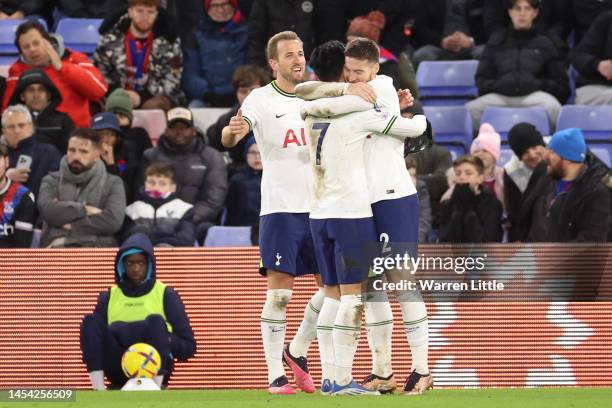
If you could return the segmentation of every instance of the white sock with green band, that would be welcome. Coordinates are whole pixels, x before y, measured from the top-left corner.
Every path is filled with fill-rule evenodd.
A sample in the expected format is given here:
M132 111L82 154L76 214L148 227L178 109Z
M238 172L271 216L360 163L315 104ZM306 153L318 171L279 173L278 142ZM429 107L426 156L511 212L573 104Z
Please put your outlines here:
M417 373L422 374L429 374L428 359L428 320L426 306L423 301L413 301L411 302L400 302L404 323L406 333L412 356L412 364L411 371L416 369Z
M303 319L294 338L289 345L289 352L294 357L299 357L306 356L311 343L317 336L317 321L325 298L323 289L321 287L311 298L305 307Z
M335 380L337 384L343 386L349 383L352 379L352 367L359 340L361 329L361 323L363 311L363 304L361 299L361 295L342 295L333 330L333 337L335 364L336 365Z
M328 379L333 381L335 370L334 345L333 340L333 330L338 310L340 305L340 301L332 298L326 297L322 306L317 323L317 337L321 363L322 373L322 379Z
M292 290L284 289L272 289L267 291L266 301L261 314L261 330L266 361L268 369L268 382L271 383L279 377L285 375L285 372L282 361L282 355L284 346L286 329L286 307L292 295Z
M372 357L372 373L378 376L386 378L390 376L393 372L391 361L392 335L393 329L393 315L389 302L381 301L365 302L365 320L368 342Z

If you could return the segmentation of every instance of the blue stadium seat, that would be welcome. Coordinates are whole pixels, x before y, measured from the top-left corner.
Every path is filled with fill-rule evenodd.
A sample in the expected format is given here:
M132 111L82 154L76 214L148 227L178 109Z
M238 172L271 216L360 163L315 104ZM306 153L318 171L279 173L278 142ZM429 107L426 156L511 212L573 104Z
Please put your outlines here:
M490 123L496 130L500 134L502 142L507 143L507 135L511 128L518 123L523 122L531 123L544 135L550 135L550 130L548 114L545 109L540 107L522 108L507 108L487 107L481 119L481 123Z
M88 54L93 54L96 48L99 38L99 34L98 30L103 20L101 19L89 19L65 18L59 21L56 32L61 35L64 39L65 46L70 49Z
M454 161L467 153L467 149L465 147L462 143L456 143L449 142L445 143L436 143L446 148L450 151L451 155L452 161Z
M19 20L4 19L0 21L0 54L7 55L19 55L18 50L14 44L15 38L15 33L19 25L28 20L23 19ZM37 20L47 29L47 25L45 21L41 19Z
M204 247L243 247L252 246L251 239L251 227L240 227L218 226L213 226L208 231L204 243Z
M590 143L589 146L590 151L607 165L607 166L612 168L612 144L594 144Z
M500 154L500 158L497 163L497 166L502 167L509 162L514 154L514 153L511 149L503 148L502 147Z
M557 130L576 127L582 129L587 141L606 141L612 144L612 106L592 106L570 105L563 106L557 121Z
M469 60L465 61L424 61L419 66L416 75L416 80L420 95L423 105L431 106L434 105L450 105L463 104L478 95L478 90L475 83L475 75L478 65L478 61L474 60Z
M450 142L458 142L464 145L466 149L470 147L473 137L473 127L471 115L467 109L463 106L424 106L424 112L431 124L434 132L434 141L439 144Z

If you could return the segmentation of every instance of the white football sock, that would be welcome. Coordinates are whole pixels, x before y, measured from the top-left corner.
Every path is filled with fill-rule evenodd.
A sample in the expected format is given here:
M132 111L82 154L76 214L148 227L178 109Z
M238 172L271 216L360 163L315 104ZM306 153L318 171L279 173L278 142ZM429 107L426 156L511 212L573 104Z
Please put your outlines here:
M297 357L306 356L311 343L317 336L317 322L321 308L325 298L324 291L321 287L311 298L307 304L304 311L304 316L299 328L295 336L289 345L289 351L292 356Z
M268 383L271 383L279 377L285 375L285 372L282 361L282 355L284 346L286 327L286 307L292 295L292 290L284 289L272 289L267 291L266 301L261 314L261 328L265 357L268 369Z
M333 330L336 317L340 305L340 301L332 298L326 297L322 306L317 323L317 335L322 371L322 379L328 379L333 381L335 369L333 335Z
M400 302L405 329L412 356L412 364L411 371L416 369L419 374L429 374L428 361L428 320L426 306L423 301L409 301L407 302Z
M378 376L386 378L390 376L393 372L391 361L392 335L393 329L393 316L391 308L387 298L386 302L381 297L381 293L377 293L377 301L369 302L365 302L365 320L367 337L372 356L372 373ZM387 294L384 294L385 299Z
M161 388L164 376L162 375L155 375L153 379L156 384Z
M348 384L352 379L352 367L354 358L358 344L361 330L361 323L363 311L363 304L361 299L361 295L342 295L333 331L333 338L335 365L335 382L342 386Z
M91 381L93 391L94 390L101 391L106 390L105 384L104 381L104 374L103 370L96 370L88 373Z

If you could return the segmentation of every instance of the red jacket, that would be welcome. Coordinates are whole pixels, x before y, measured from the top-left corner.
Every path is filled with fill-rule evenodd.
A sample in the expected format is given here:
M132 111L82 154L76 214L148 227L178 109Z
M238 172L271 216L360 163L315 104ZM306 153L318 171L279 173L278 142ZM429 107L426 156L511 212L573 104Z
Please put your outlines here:
M105 79L85 54L67 50L66 54L62 60L63 65L61 71L56 71L52 65L42 68L58 89L62 97L62 103L58 105L57 110L66 113L73 121L77 127L90 127L90 117L89 102L101 100L105 95L108 89ZM6 89L2 103L2 110L6 109L22 73L32 68L20 60L10 65Z

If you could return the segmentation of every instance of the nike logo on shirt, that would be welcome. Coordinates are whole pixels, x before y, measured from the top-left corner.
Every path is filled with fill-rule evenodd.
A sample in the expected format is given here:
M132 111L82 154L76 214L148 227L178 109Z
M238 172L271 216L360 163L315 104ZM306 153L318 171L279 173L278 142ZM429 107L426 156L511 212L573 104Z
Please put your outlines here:
M281 118L281 117L286 115L286 113L285 114L277 115L279 114L274 115L277 117L275 118Z

